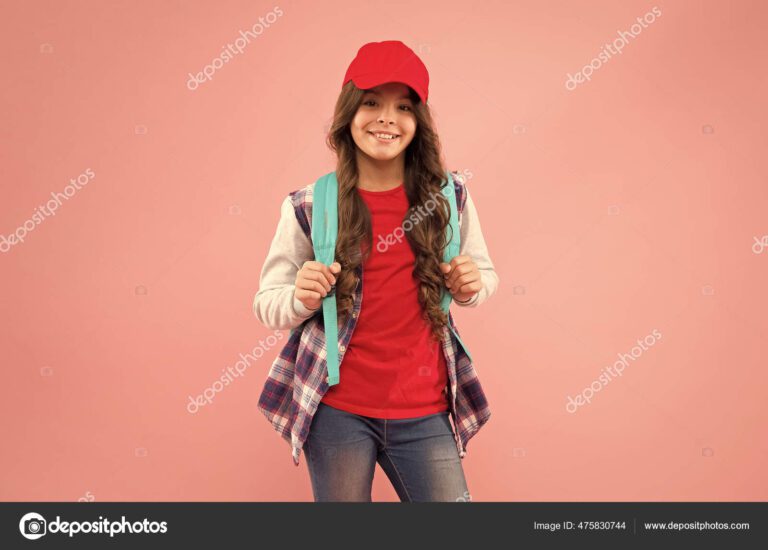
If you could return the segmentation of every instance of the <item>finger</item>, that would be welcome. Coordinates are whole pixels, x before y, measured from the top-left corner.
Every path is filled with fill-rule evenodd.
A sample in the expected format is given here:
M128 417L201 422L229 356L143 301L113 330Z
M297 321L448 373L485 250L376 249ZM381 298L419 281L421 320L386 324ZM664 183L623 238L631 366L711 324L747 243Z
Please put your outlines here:
M457 279L469 273L471 273L477 270L476 264L470 260L456 266L452 271L447 280L450 287L456 283Z
M330 285L325 278L323 274L319 271L315 271L309 268L304 270L301 274L301 279L304 281L302 285L306 286L308 281L313 281L323 287L325 291L330 291Z
M321 294L321 297L325 297L330 291L330 287L326 288L327 282L321 279L322 275L317 272L312 272L316 274L311 274L308 276L299 280L296 286L302 289L315 291ZM312 278L317 277L318 279Z
M463 264L469 261L471 261L471 257L468 255L456 255L450 262L451 267L454 268L459 265Z
M315 262L318 271L321 272L326 279L329 283L331 285L335 284L336 278L331 271L330 267L326 265L321 262Z
M331 285L335 284L336 280L335 276L331 272L328 266L320 262L313 261L310 265L306 266L314 273L317 273L321 277L327 282L327 288L330 290Z
M459 292L463 286L480 280L479 272L472 271L472 272L464 274L457 278L448 286L455 292Z
M303 302L310 299L320 301L324 297L320 293L310 290L302 289L297 287L295 294L296 298Z
M474 294L478 292L482 289L482 283L475 281L473 281L468 283L459 285L459 287L455 290L450 291L452 295L463 294Z
M448 287L451 287L455 281L462 273L463 268L459 265L452 267L451 271L445 279Z
M453 258L448 264L451 270L446 274L444 272L444 276L449 277L453 276L457 268L462 265L471 260L470 256L464 255L458 255Z

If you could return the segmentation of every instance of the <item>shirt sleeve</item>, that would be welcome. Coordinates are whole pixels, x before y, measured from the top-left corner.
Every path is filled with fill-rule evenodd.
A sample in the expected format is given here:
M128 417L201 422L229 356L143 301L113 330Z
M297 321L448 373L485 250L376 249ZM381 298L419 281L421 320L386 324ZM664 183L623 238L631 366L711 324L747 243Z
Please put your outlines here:
M477 266L483 283L483 288L467 302L463 303L453 300L459 307L477 307L495 293L498 287L499 279L491 259L482 233L478 213L469 191L469 187L465 185L466 197L465 205L460 220L460 232L461 238L460 255L469 255Z
M253 310L257 319L268 328L274 330L291 329L300 325L319 311L306 308L302 302L295 298L295 281L297 273L305 261L314 260L314 253L311 242L301 228L296 217L290 195L282 202L279 222L261 271L259 289L255 295L253 303Z

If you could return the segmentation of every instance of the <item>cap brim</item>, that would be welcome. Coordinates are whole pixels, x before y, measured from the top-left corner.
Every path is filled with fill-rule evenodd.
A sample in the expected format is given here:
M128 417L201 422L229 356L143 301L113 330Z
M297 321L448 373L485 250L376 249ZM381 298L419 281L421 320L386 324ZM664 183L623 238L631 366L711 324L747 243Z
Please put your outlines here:
M396 78L390 79L385 79L377 75L362 75L360 76L352 77L351 79L358 88L363 89L370 89L380 85L391 82L395 82L403 84L407 86L417 94L422 102L426 102L424 95L421 91L415 88L411 85L403 81Z

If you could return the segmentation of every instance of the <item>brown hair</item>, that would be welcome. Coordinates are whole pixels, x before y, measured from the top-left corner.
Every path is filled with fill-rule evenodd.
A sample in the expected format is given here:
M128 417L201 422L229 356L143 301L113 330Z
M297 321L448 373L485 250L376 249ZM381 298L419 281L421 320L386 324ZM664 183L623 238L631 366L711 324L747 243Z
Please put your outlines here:
M413 275L419 282L418 299L423 311L423 318L431 323L433 336L439 341L441 330L449 321L441 306L442 292L447 289L439 265L443 260L443 252L446 245L446 228L449 222L449 203L440 191L446 174L441 157L441 147L428 106L409 88L417 125L415 135L405 152L404 188L410 205L404 220L413 214L421 219L404 233L415 257ZM333 120L326 140L327 146L337 154L336 176L338 183L338 229L335 258L342 268L336 283L337 312L340 318L350 315L353 307L353 293L358 281L356 270L369 255L373 237L368 207L355 190L359 178L356 160L356 145L351 134L350 125L361 103L364 92L349 81L342 89L336 103ZM420 215L415 211L431 198L437 205L428 216Z

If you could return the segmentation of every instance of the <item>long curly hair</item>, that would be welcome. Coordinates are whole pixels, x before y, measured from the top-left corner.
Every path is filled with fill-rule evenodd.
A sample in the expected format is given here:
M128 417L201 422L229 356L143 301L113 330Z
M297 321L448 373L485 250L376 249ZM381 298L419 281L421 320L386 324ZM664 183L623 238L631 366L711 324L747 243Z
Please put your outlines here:
M417 126L414 137L405 152L404 188L410 205L404 219L419 220L404 234L416 258L412 274L419 283L418 299L423 311L422 317L430 323L432 336L439 341L442 329L449 321L442 309L441 300L445 287L443 275L439 267L447 241L445 228L449 226L450 206L441 191L446 172L441 157L441 148L428 104L424 104L414 91L410 90ZM336 282L336 296L338 316L341 320L351 314L354 302L353 294L358 282L358 269L369 256L373 240L370 213L365 203L355 190L359 177L356 160L356 145L351 134L350 125L361 103L365 92L349 81L342 89L335 106L333 119L325 142L337 157L336 175L338 183L338 229L335 258L342 268ZM419 215L419 207L431 211L430 215ZM425 204L436 205L429 208Z

